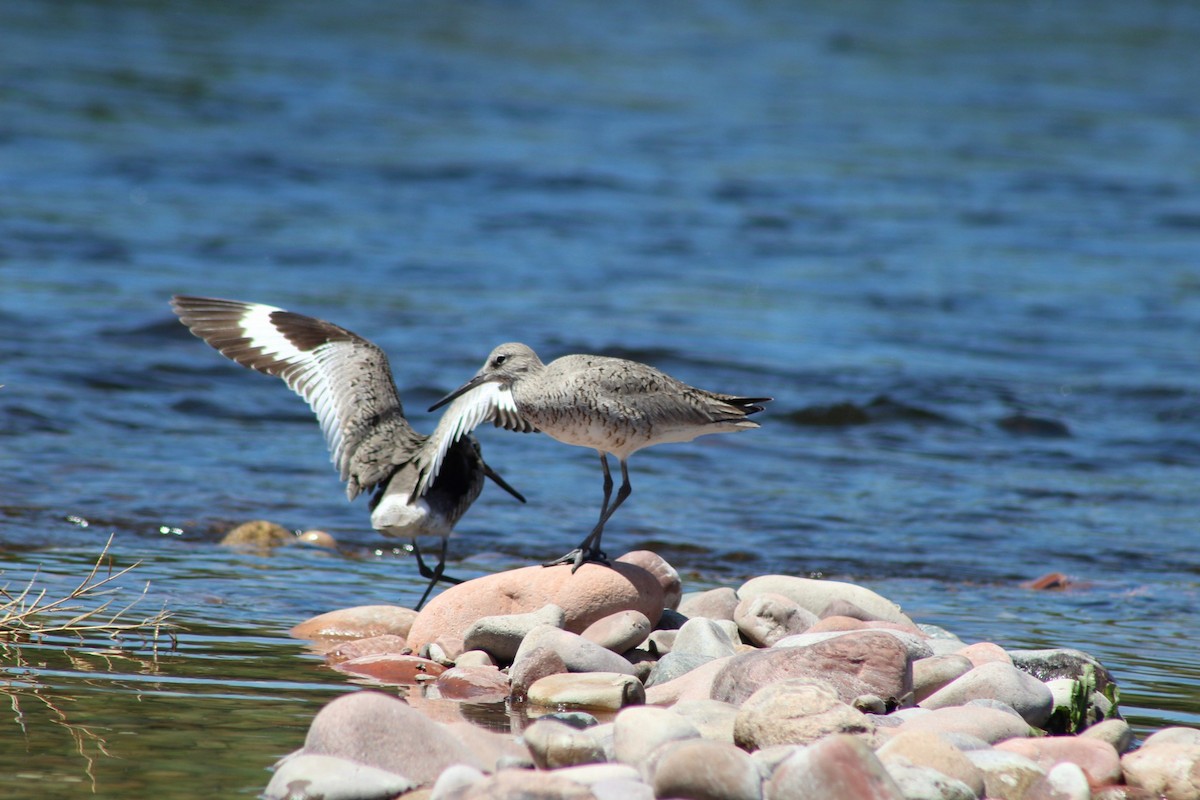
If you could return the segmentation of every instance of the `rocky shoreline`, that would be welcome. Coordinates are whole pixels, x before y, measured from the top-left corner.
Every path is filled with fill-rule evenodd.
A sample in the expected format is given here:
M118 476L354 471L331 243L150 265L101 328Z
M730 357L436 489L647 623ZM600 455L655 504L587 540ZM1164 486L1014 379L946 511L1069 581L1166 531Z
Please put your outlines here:
M309 640L333 668L380 688L349 692L326 705L312 721L304 746L279 762L263 796L274 800L407 798L441 800L532 797L619 800L658 798L944 800L1132 800L1200 798L1200 729L1164 728L1137 745L1119 713L1117 685L1102 664L1077 649L1007 650L988 642L968 644L944 629L916 623L886 598L854 584L777 575L760 576L739 587L684 594L677 572L655 553L636 550L605 566L527 567L472 580L442 592L420 614L398 606L368 606L330 612L297 625L292 635ZM504 707L512 729L503 733L470 723L462 712L482 704Z

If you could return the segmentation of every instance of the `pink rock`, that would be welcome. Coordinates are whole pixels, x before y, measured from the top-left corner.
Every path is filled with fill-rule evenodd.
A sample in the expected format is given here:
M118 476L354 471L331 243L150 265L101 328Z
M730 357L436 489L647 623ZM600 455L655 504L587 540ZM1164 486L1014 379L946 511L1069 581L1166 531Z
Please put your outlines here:
M505 769L473 785L461 796L461 800L517 800L532 798L554 798L558 800L595 800L595 796L587 787L559 775L554 771Z
M1166 741L1145 746L1122 757L1121 762L1126 783L1130 786L1151 791L1174 800L1200 800L1200 744L1172 741Z
M713 682L711 698L738 705L761 687L778 680L798 677L818 679L834 688L842 702L851 703L861 695L872 694L885 699L903 699L912 692L912 671L907 649L894 635L880 632L865 631L857 633L849 633L805 646L772 648L735 655Z
M1003 662L1012 665L1012 658L1005 650L998 645L988 642L980 642L960 649L956 652L971 661L974 667L978 667L984 664L992 662Z
M390 653L381 653L352 659L336 665L333 669L362 677L367 677L386 684L401 685L417 685L427 681L431 682L447 668L430 660L411 655L405 655Z
M1012 752L1025 756L1047 771L1056 764L1064 762L1077 764L1083 771L1090 786L1095 787L1119 782L1122 774L1119 755L1111 744L1095 739L1075 737L1042 737L1040 738L1012 739L995 744L995 748Z
M853 736L835 734L797 752L779 765L764 786L764 800L790 800L794 798L820 798L824 800L903 800L903 793L868 746Z
M682 593L682 586L680 576L673 566L660 556L652 551L646 550L639 550L626 553L615 560L639 566L651 573L658 580L663 591L663 608L674 609L678 607Z
M640 611L654 624L662 613L662 588L655 576L638 566L616 560L611 567L586 562L573 574L569 565L527 567L482 577L451 587L437 596L421 611L408 634L409 646L415 650L440 636L463 637L468 628L478 619L489 616L530 613L552 603L564 609L565 629L578 634L600 618L624 610L631 609Z
M327 662L331 666L348 660L365 656L386 653L402 654L407 650L406 640L402 637L391 634L386 634L378 636L342 642L337 644L325 654Z
M435 685L443 698L457 700L473 700L480 702L504 700L509 694L509 678L497 668L480 666L476 667L460 667L456 666L440 674Z
M482 769L488 767L441 724L432 721L397 698L379 691L357 691L337 698L321 709L311 723L302 752L312 754L336 756L399 774L419 783L431 783L447 767L459 763Z
M311 618L293 627L290 632L291 636L302 639L360 639L388 634L406 638L417 615L412 609L391 605L366 605L332 611Z
M832 734L858 734L873 739L876 727L871 719L850 705L839 700L836 693L828 686L802 677L771 682L745 701L735 719L734 728L734 741L741 748L752 751L778 745L808 745Z
M895 760L906 760L917 766L932 768L945 775L968 785L977 796L982 796L984 789L984 779L982 773L963 753L938 734L930 732L897 732L877 750L877 755L885 765Z
M583 638L599 645L615 653L623 653L641 644L649 634L652 626L645 615L635 610L626 610L601 618L587 627L581 634Z
M647 688L646 693L646 703L654 705L670 705L687 700L711 700L712 685L716 677L735 656L729 656L711 661L676 678Z
M1028 737L1031 732L1029 725L1016 715L1000 709L978 706L958 706L926 711L904 721L897 730L901 732L926 731L937 733L965 733L989 743L994 743L1017 737Z

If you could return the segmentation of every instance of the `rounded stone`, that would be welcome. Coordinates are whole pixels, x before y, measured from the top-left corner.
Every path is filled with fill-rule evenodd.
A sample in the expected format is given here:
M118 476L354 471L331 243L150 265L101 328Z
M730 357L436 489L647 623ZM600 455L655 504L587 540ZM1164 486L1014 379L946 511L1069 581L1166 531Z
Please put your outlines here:
M999 700L1012 708L1033 727L1042 727L1049 718L1054 706L1054 698L1050 689L1041 681L1006 662L994 661L976 667L928 697L919 704L923 708L935 709L963 705L973 700Z
M521 660L515 662L509 669L511 698L517 701L522 701L527 698L529 687L541 679L551 675L568 673L568 669L562 658L551 648L546 645L534 648L523 654Z
M528 688L528 700L532 703L544 706L615 710L631 705L638 705L645 702L645 692L641 683L633 676L619 673L597 672L593 673L572 673L553 675L542 678Z
M1030 759L1015 753L992 748L985 750L977 750L966 752L967 757L983 773L985 786L985 797L1003 800L1023 798L1031 786L1040 780L1046 772Z
M587 562L574 572L569 564L547 567L536 566L512 570L478 578L450 587L430 601L414 621L408 636L409 645L417 651L424 644L444 635L462 637L470 626L483 617L531 612L553 603L564 609L564 629L577 634L599 619L619 611L631 609L641 611L653 624L662 613L662 588L655 576L640 567L616 560L610 567Z
M957 654L937 655L912 661L914 701L919 703L928 697L970 671L974 666L967 657Z
M1062 762L1051 767L1047 774L1032 784L1022 800L1092 800L1091 786L1085 773L1076 763Z
M293 532L276 523L264 520L253 520L239 525L227 532L221 540L221 545L250 551L268 551L279 546L294 543L297 539Z
M1175 800L1200 800L1200 744L1161 739L1123 756L1121 761L1125 782L1132 787L1147 790Z
M332 665L360 657L385 653L403 654L407 652L406 641L403 637L389 634L340 642L324 654L328 664Z
M908 717L898 731L925 731L942 734L967 734L990 744L1017 737L1027 737L1032 733L1029 725L1020 717L1012 713L992 708L977 707L950 707L933 710L913 709L922 713Z
M874 734L876 727L867 716L838 699L837 693L828 686L801 678L784 680L768 684L745 701L735 719L734 740L738 746L750 751L774 745L789 744L809 744L833 733Z
M310 724L302 752L306 754L336 756L404 776L420 784L432 783L445 768L460 763L480 769L485 768L474 753L444 727L392 695L372 690L363 690L340 696L323 707Z
M682 588L681 580L677 570L658 554L648 550L637 550L624 554L615 560L641 567L654 576L659 583L662 590L662 603L664 610L672 610L677 609L681 598Z
M687 593L683 595L678 608L679 612L691 619L696 618L734 620L734 611L739 602L738 594L731 588L725 587L704 591Z
M672 655L681 655L700 656L710 659L730 656L736 653L735 644L721 624L717 620L701 617L695 617L688 620L677 632L671 651Z
M667 745L662 755L656 758L650 783L657 798L690 798L694 800L761 800L761 778L755 763L745 752L730 744L700 739L695 739Z
M900 611L895 603L862 586L838 581L820 580L783 575L766 575L751 579L738 589L737 594L742 599L768 593L780 594L792 600L818 616L834 601L843 601L862 610L872 618L914 626L912 620Z
M633 666L628 660L617 654L576 634L548 625L542 625L531 630L525 637L517 651L513 661L514 667L519 664L528 653L541 648L549 648L561 658L568 671L573 672L618 672L632 675L635 671Z
M951 778L932 768L916 765L903 758L884 763L888 772L907 800L974 800L978 797L977 793L964 782Z
M580 635L585 639L615 653L624 653L644 642L650 633L652 625L646 615L637 610L626 610L609 615L589 625Z
M393 653L380 653L351 659L335 665L333 669L353 675L368 678L388 685L418 685L435 680L448 668L431 660L416 656Z
M596 796L585 786L560 775L555 771L504 769L472 785L458 800L550 800L596 800Z
M553 719L538 719L524 731L522 738L528 747L536 766L540 769L555 769L583 764L603 763L606 759L603 748L596 738L586 731Z
M1011 665L1013 663L1010 655L999 645L989 642L982 642L969 645L959 650L958 654L964 656L976 667L989 663L997 662Z
M804 632L817 622L817 616L786 596L773 593L765 593L740 600L734 611L734 619L746 640L759 647L768 647L786 636Z
M810 678L833 686L842 700L848 704L861 695L872 694L897 703L911 693L912 675L907 649L891 634L875 631L863 631L836 636L804 647L776 647L737 655L731 658L713 682L711 697L737 705L763 686L788 678Z
M392 797L414 789L418 785L405 776L343 758L333 756L298 753L281 761L276 767L271 780L261 796L267 800L290 800L297 797Z
M669 709L689 722L699 731L702 738L733 743L735 722L740 709L732 704L709 699L680 700Z
M1113 746L1119 754L1124 754L1130 750L1133 740L1133 734L1129 723L1122 719L1113 718L1098 723L1087 728L1078 735L1083 738L1096 739L1107 742ZM1157 734L1152 734L1151 738Z
M866 744L852 736L839 735L826 738L808 747L801 748L777 766L764 786L764 800L793 800L797 798L827 798L831 800L904 800L904 795L883 765Z
M878 749L877 755L885 765L889 765L895 760L903 760L916 765L933 769L968 786L976 796L981 796L984 789L983 774L960 750L949 743L943 736L930 732L899 732L893 736Z
M552 602L535 611L520 614L497 615L482 617L468 627L463 636L463 645L466 650L482 650L489 653L501 663L511 663L523 639L532 630L543 625L562 628L565 622L564 610Z
M361 639L384 635L393 635L406 638L417 615L413 610L396 605L366 605L331 611L311 618L293 627L289 633L295 638L313 640L323 639L334 640Z
M474 667L464 666L457 666L447 670L438 676L435 685L442 698L458 700L471 700L478 702L499 701L508 697L510 693L510 678L495 667L481 666Z
M1111 744L1097 739L1065 736L1058 737L1020 738L1001 742L995 745L996 749L1020 754L1028 758L1044 770L1048 770L1056 764L1067 762L1075 764L1083 770L1092 786L1120 783L1122 775L1120 756Z
M616 761L631 765L638 765L651 752L664 743L701 737L700 731L688 720L671 710L648 706L628 707L619 712L614 720L613 741Z

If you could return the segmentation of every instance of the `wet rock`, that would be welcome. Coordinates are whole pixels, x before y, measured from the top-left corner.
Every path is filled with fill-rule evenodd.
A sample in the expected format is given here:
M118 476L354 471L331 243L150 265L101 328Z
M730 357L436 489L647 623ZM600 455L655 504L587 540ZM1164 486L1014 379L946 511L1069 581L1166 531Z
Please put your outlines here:
M969 787L975 796L982 796L984 785L983 774L960 750L949 743L944 737L932 732L900 732L893 736L878 749L877 755L886 766L894 761L903 760L915 765L932 769Z
M443 635L462 636L481 617L526 613L538 610L553 602L564 610L564 629L577 633L599 619L619 611L631 609L640 611L655 623L662 612L662 588L657 579L643 568L617 560L610 567L586 562L573 574L570 565L547 567L536 566L489 575L452 586L432 599L415 620L408 635L409 645L418 650L420 646Z
M679 612L691 619L696 618L734 620L734 611L739 602L738 594L731 588L725 587L705 591L685 593L682 598L678 608Z
M393 653L380 653L347 660L334 666L336 670L360 677L370 678L385 684L398 685L416 685L433 681L447 669L443 666L433 661L416 656Z
M744 599L767 593L782 594L818 616L834 601L844 601L876 619L913 625L912 620L902 613L897 605L864 587L837 581L819 580L782 575L768 575L754 578L744 584L737 592L738 596Z
M407 651L406 641L403 637L389 634L353 640L339 643L325 654L327 662L332 665L360 657L385 653L402 654Z
M528 653L541 648L549 648L559 656L569 672L617 672L633 675L634 669L628 660L615 653L576 634L546 624L535 628L526 635L517 651L514 661L514 668Z
M533 758L535 765L540 769L554 769L585 764L601 763L605 761L605 753L599 742L589 733L559 721L550 719L539 719L523 731L523 738Z
M933 710L917 709L920 713L907 719L897 730L901 732L926 731L943 734L967 734L989 743L993 743L1016 737L1028 737L1031 732L1030 726L1015 714L991 708L960 706Z
M264 520L255 520L240 524L225 534L220 543L221 545L254 552L269 552L272 548L296 542L296 537L293 532L275 523Z
M851 736L832 736L806 748L802 748L778 765L764 786L764 800L792 800L796 798L820 798L824 800L904 800L902 791L867 745Z
M900 789L906 800L976 800L977 794L971 787L961 781L953 779L934 769L916 765L903 758L890 762L884 762L889 775Z
M982 699L1000 700L1010 706L1032 726L1041 727L1049 718L1054 706L1054 698L1049 688L1042 682L1008 663L995 661L976 667L920 702L920 707L934 709L964 705L971 700Z
M850 703L860 695L873 694L885 699L898 700L908 696L912 689L912 673L907 651L897 639L886 632L864 631L840 635L803 647L777 647L736 655L728 662L713 682L711 697L737 705L763 686L787 678L798 677L821 681L833 687L843 702Z
M614 719L613 740L616 761L635 766L642 762L648 754L665 743L700 737L700 731L689 721L672 710L648 706L637 706L623 709Z
M755 764L746 753L730 744L699 739L665 745L663 755L656 758L650 783L657 798L694 798L699 800L761 800L761 778Z
M919 703L939 690L970 671L974 666L966 657L956 654L950 655L938 655L915 660L912 665L913 671L913 692L914 700Z
M759 647L769 647L786 636L804 632L817 622L817 616L786 596L772 593L765 593L741 600L734 610L734 619L746 640Z
M418 784L402 775L344 758L325 755L296 754L280 761L262 796L268 800L306 800L310 798L387 798L409 791Z
M631 705L637 705L645 702L645 692L641 682L631 675L609 672L571 673L547 676L535 682L528 690L528 700L535 704L554 707L558 706L578 708L615 710Z
M756 692L742 704L734 724L734 741L738 746L750 751L780 744L808 744L829 735L846 733L872 735L877 728L867 716L838 699L836 692L828 686L802 678L793 678L770 683Z
M1015 753L999 750L994 749L969 751L966 755L984 775L986 798L1000 800L1021 800L1032 785L1040 780L1046 772L1031 760Z
M393 635L406 638L417 614L413 610L393 605L367 605L332 611L311 618L293 627L289 633L294 638L313 640L325 639L334 640L362 639L384 635Z
M502 701L510 695L510 678L495 667L480 666L476 667L465 666L461 667L456 666L447 670L438 676L435 685L442 698L457 700L472 700L476 702L491 702Z
M1053 765L1046 774L1031 785L1021 800L1092 800L1091 786L1084 772L1077 764L1066 762Z
M296 537L296 541L303 544L329 549L337 549L337 544L336 540L330 533L320 530L308 530L301 533Z
M1173 734L1169 737L1152 742L1153 735L1141 748L1122 757L1121 762L1125 780L1129 786L1150 791L1174 800L1197 800L1200 796L1200 743L1188 743L1186 735Z
M672 610L677 609L681 599L682 586L679 574L668 562L656 553L648 550L640 550L627 553L615 560L628 563L642 568L654 576L659 583L662 590L662 606L664 610Z
M490 654L501 663L511 663L515 657L520 644L528 633L539 626L546 625L561 629L566 621L563 609L551 603L535 611L521 614L498 615L482 617L469 626L463 636L463 646L468 650L482 650Z
M311 723L301 753L308 755L324 755L347 759L406 777L419 784L431 784L443 770L454 764L464 764L480 769L486 768L472 752L445 728L391 695L376 691L364 690L340 696L321 709Z
M1114 747L1106 742L1078 737L1042 737L1013 739L996 744L995 749L1019 754L1029 759L1046 771L1056 764L1065 762L1076 764L1084 771L1090 785L1098 786L1120 782L1122 774L1120 758Z
M581 634L583 638L615 653L624 653L644 642L651 632L651 623L644 613L634 610L628 610L609 615L589 625Z

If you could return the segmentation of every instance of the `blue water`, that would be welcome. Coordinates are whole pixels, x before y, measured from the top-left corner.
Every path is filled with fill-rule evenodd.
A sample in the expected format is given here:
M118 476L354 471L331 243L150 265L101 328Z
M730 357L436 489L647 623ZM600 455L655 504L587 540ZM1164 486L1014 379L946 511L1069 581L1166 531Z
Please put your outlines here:
M733 584L768 571L859 581L898 601L917 619L1011 647L1076 646L1096 654L1115 674L1138 730L1200 722L1200 561L1196 496L1200 465L1200 69L1200 8L1190 4L948 2L619 4L128 3L7 1L0 9L0 427L0 581L76 574L115 531L114 554L151 582L150 596L183 622L238 634L183 634L183 655L167 670L186 683L197 663L238 661L245 640L268 642L279 695L304 706L270 752L296 747L308 716L338 682L286 641L286 627L311 614L352 603L414 602L423 587L406 552L371 531L364 500L348 505L308 409L279 382L235 367L187 333L166 306L176 291L265 302L333 320L386 349L414 426L432 430L428 404L469 377L496 343L523 340L545 357L592 351L640 359L702 388L774 397L758 431L642 451L630 461L634 493L605 532L610 553L650 546L680 568L690 589ZM595 454L538 437L483 430L486 457L531 501L524 507L490 487L459 525L450 553L453 572L467 577L561 555L591 526L601 495ZM269 558L219 548L224 530L254 517L335 534L338 552L289 549ZM1069 592L1033 593L1019 584L1054 570L1075 582ZM234 742L278 734L239 725ZM257 773L223 791L253 794Z

